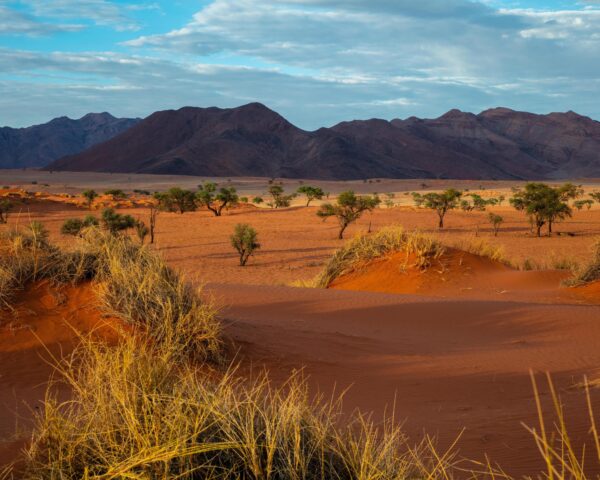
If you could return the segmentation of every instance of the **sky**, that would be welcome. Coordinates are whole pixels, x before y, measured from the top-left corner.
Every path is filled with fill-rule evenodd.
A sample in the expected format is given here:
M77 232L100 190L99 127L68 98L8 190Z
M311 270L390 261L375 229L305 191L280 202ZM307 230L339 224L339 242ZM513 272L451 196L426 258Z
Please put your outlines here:
M351 119L424 117L434 118L453 108L475 112L499 106L539 113L571 110L600 120L600 0L123 0L0 0L0 126L21 127L45 122L56 116L80 117L89 112L107 111L118 117L144 117L157 110L196 106L232 107L256 101L267 105L301 128L311 130Z

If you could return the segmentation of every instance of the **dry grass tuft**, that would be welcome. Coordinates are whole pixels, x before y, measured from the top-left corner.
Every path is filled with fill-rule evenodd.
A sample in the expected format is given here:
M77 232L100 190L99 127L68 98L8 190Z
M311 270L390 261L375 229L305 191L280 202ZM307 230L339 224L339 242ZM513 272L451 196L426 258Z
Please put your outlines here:
M511 262L507 259L503 247L499 246L493 245L482 239L478 239L476 240L464 240L454 243L452 246L457 249L482 257L488 258L493 261L505 264L505 265L512 266Z
M404 252L408 255L414 256L415 262L413 266L422 269L427 269L435 259L439 259L444 252L444 247L437 241L431 237L418 232L407 232L400 227L387 227L374 234L358 236L351 240L336 252L326 265L322 273L315 279L315 283L318 287L325 288L338 277L356 270L375 259L399 252Z
M591 261L576 272L572 279L570 279L565 283L570 286L580 286L600 280L600 240L597 240L593 248L593 255Z
M76 248L68 252L63 251L49 243L47 233L42 224L38 222L32 222L26 227L17 226L0 234L0 308L9 307L11 298L15 291L24 288L27 283L43 279L49 279L55 282L76 282L91 278L95 275L97 267L97 258L84 248Z
M99 295L106 309L112 314L135 326L142 328L153 341L177 347L181 355L191 355L200 360L220 361L222 347L220 336L221 331L214 307L200 298L200 292L191 287L182 276L168 267L162 258L148 247L139 245L126 236L114 235L96 228L88 228L83 237L68 251L62 250L50 244L42 224L33 222L27 229L19 228L6 232L0 240L0 307L10 307L10 299L13 293L30 282L46 279L56 282L76 282L93 279L97 282Z
M98 258L99 266L96 278L100 297L106 309L112 314L133 325L141 326L154 341L170 346L171 351L177 347L181 355L193 355L197 361L220 360L222 347L220 323L216 319L216 309L209 303L201 299L199 290L193 288L184 277L167 266L162 257L148 246L140 246L124 236L117 236L92 228L85 233L83 240Z
M331 479L348 480L424 478L432 474L437 478L452 467L452 455L431 454L424 456L420 450L407 447L405 438L391 420L378 428L364 416L357 415L341 427L339 402L310 401L306 384L300 376L295 376L281 388L273 388L264 377L244 383L235 381L229 374L218 380L187 364L177 363L163 348L157 349L130 338L115 348L87 341L71 360L62 366L62 373L73 393L73 398L63 404L48 396L44 412L39 416L33 442L27 453L26 479L121 479L273 479Z

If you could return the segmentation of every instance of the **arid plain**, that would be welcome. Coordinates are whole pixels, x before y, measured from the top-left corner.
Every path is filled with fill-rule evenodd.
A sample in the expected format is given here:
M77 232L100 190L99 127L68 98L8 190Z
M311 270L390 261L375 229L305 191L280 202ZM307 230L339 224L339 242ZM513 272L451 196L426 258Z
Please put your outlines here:
M318 201L307 208L301 196L288 208L276 209L246 205L235 207L216 217L206 210L182 213L159 212L157 220L155 247L172 267L200 286L219 309L234 357L241 360L241 371L266 369L276 382L284 381L293 370L304 370L314 393L344 392L344 411L358 408L380 419L390 411L415 443L426 433L436 437L442 451L456 440L458 456L499 465L511 475L533 474L543 470L543 462L527 426L538 426L530 373L539 375L542 405L552 425L552 400L542 374L550 373L563 402L575 449L593 441L582 383L584 375L594 381L600 374L600 352L596 346L600 327L600 289L597 284L573 289L562 285L575 269L592 259L592 248L600 235L600 205L573 211L573 217L557 224L552 236L534 237L525 215L508 205L512 187L523 186L521 181L379 180L360 182L323 182L280 180L284 190L291 192L306 183L321 186L333 200L342 191L353 190L358 194L393 194L394 207L380 206L347 228L346 239L394 225L431 235L450 250L443 263L425 273L399 272L393 259L384 259L333 284L328 289L303 287L322 271L329 258L348 240L338 240L336 221L317 218ZM22 329L0 324L0 402L0 458L7 463L26 439L29 419L43 397L43 385L52 370L47 364L46 353L59 354L72 339L64 319L85 331L89 328L81 314L94 298L80 291L48 319L43 312L49 308L43 293L32 292L19 300L29 313L21 315ZM86 207L73 205L61 194L79 195L85 188L158 191L174 186L194 188L207 178L143 175L53 173L33 171L2 171L0 185L40 193L15 208L2 230L37 219L49 229L51 240L60 245L74 240L59 233L64 220L88 214ZM449 211L444 229L438 231L435 212L415 207L410 193L440 190L451 187L488 197L506 196L502 205L487 208L505 218L496 237L484 212ZM229 239L237 223L248 223L256 229L261 247L242 269ZM267 179L210 179L235 188L240 196L266 195ZM119 212L147 221L148 208L128 200L116 205ZM600 190L600 182L573 180L589 192ZM35 346L34 337L26 337L32 328L48 350ZM494 251L498 258L477 255L483 248ZM483 469L475 464L464 464L464 468Z

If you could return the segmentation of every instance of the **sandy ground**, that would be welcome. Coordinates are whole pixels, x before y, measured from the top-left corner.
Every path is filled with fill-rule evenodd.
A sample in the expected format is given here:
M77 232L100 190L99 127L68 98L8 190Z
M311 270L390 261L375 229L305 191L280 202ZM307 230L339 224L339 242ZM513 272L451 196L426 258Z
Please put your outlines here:
M590 439L581 390L572 387L586 374L594 378L599 374L600 354L597 344L600 315L600 289L579 292L559 287L566 271L516 271L502 267L461 262L450 282L437 279L409 292L397 288L382 294L360 285L346 290L291 288L285 284L314 277L334 250L343 244L336 238L337 224L316 218L316 207L275 210L248 207L229 211L219 219L204 211L183 214L161 213L158 218L156 249L193 281L207 283L207 290L221 306L227 334L237 342L245 368L266 366L276 379L283 379L291 370L305 368L315 389L329 393L351 387L346 396L347 409L359 407L380 417L386 406L396 403L397 417L403 419L408 433L416 440L423 431L438 435L443 446L464 430L459 446L463 455L481 460L486 453L511 473L524 474L540 467L535 446L521 423L535 424L535 413L529 371L551 372L562 395L577 444ZM399 225L428 232L447 243L482 240L502 247L511 262L551 266L572 261L585 262L600 232L600 209L576 211L573 218L558 225L556 231L575 235L532 238L525 217L506 206L493 209L506 218L498 237L494 237L483 213L450 212L447 218L447 230L437 232L435 213L404 206L369 213L348 229L348 236L389 225ZM29 202L10 223L43 220L55 241L67 243L73 240L58 234L64 219L86 215L87 210L52 202ZM249 223L257 229L262 247L245 268L238 267L236 255L228 240L236 223ZM149 188L153 185L170 186L171 178L154 177L137 182L135 188ZM0 376L5 401L15 403L14 388ZM86 184L82 174L73 174L72 191L97 184ZM489 184L484 192L508 191L509 184ZM145 219L147 210L126 208L120 211ZM255 189L259 191L268 184L259 178ZM13 178L33 172L12 172ZM31 373L39 385L39 373ZM394 191L402 192L400 180ZM125 187L113 180L110 186ZM346 189L345 183L331 187ZM96 182L108 182L100 175ZM542 397L548 408L548 394Z

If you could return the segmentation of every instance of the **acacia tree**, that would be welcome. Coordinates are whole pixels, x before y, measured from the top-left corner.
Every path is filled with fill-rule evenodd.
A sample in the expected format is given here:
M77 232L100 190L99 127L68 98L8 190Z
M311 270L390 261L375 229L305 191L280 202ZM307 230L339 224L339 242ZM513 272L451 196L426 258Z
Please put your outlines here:
M600 203L600 192L596 191L589 194L590 197L595 201L599 203Z
M422 206L429 209L435 210L439 218L438 227L440 229L444 228L444 220L445 216L449 210L456 209L459 205L460 200L462 196L462 192L452 188L440 193L432 192L423 195L416 193L412 194L417 206Z
M237 204L239 199L235 187L222 187L217 192L217 184L210 182L205 182L204 184L199 186L199 190L196 193L196 200L199 205L204 206L216 216L221 216L224 208L229 205L230 206Z
M5 199L0 201L0 224L6 224L8 221L8 215L10 211L12 208L12 204L9 200Z
M308 207L312 201L316 199L321 200L325 194L323 190L319 187L316 187L308 185L303 185L297 189L297 193L306 195L307 201L306 206Z
M317 215L325 220L331 216L337 217L340 227L338 238L342 240L344 232L348 225L359 219L365 211L372 211L380 202L379 197L363 196L358 196L352 191L347 191L342 193L338 196L336 205L329 203L322 205L317 213Z
M94 199L98 197L98 194L93 189L89 189L82 192L82 196L85 198L88 208L91 210Z
M556 221L572 216L572 211L565 199L564 192L559 188L553 188L543 183L532 182L525 185L524 190L518 190L510 200L511 205L519 211L525 212L536 232L536 236L540 237L542 227L547 224L549 225L548 234L551 234L551 224Z
M494 236L497 236L499 230L501 225L504 221L503 217L497 214L490 212L488 214L488 219L493 228Z
M158 192L154 194L155 199L158 201L159 207L163 210L167 211L183 213L196 210L195 194L189 190L185 190L178 187L171 187L168 191L160 193Z
M245 266L249 258L260 246L257 240L257 231L248 224L237 224L234 228L234 232L230 238L232 246L235 248L239 255L239 262L240 266Z
M273 208L280 208L289 207L292 199L296 196L293 194L289 195L285 195L284 189L279 185L271 185L268 190L268 193L272 196L272 201L267 204Z

